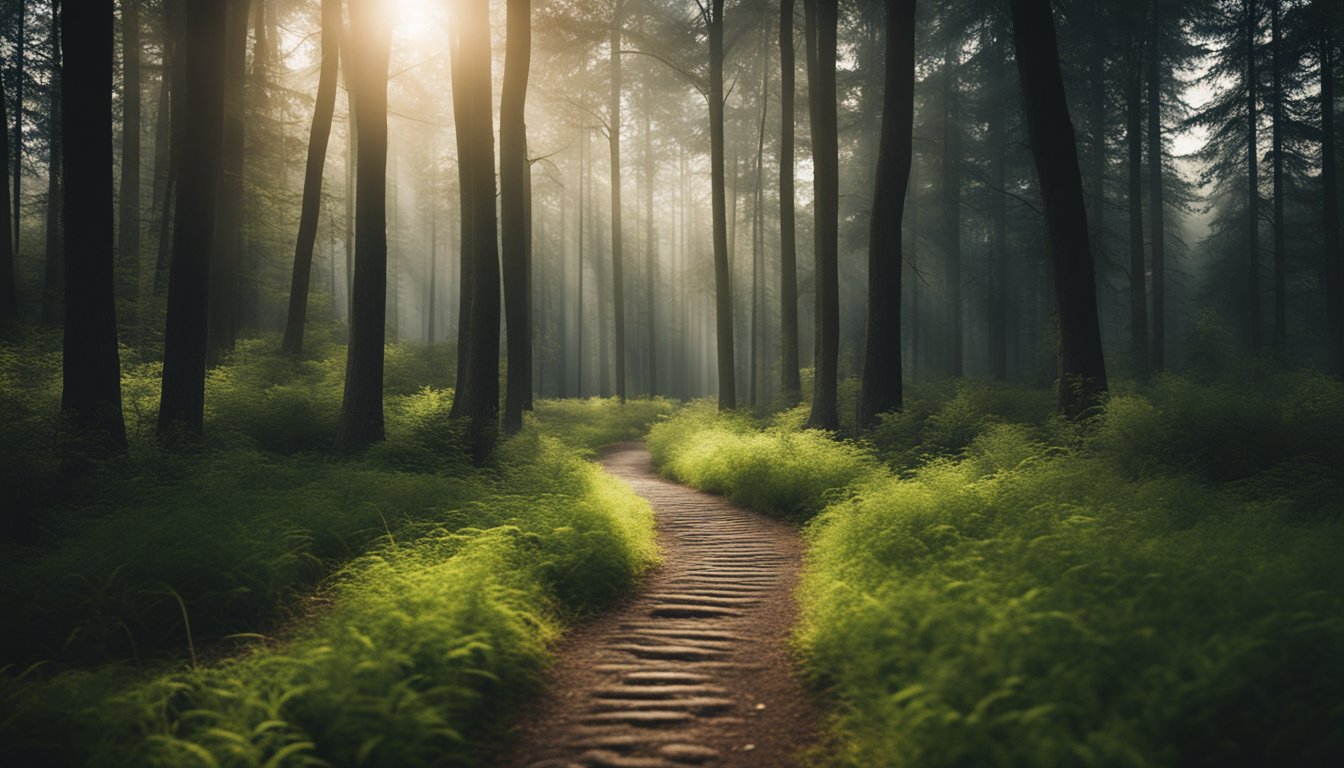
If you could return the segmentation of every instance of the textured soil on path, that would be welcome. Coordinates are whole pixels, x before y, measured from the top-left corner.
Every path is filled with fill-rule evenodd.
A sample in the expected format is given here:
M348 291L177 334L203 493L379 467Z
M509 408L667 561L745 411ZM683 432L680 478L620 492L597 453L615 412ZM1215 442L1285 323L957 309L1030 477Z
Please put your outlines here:
M674 768L680 766L795 766L794 755L816 741L818 713L793 671L787 640L797 614L794 595L803 548L796 526L733 506L724 500L665 481L653 471L648 451L638 443L617 446L602 461L605 470L629 483L655 510L663 564L643 581L636 594L617 607L570 632L559 647L544 693L524 713L496 765L523 768L569 768L576 765L616 768Z

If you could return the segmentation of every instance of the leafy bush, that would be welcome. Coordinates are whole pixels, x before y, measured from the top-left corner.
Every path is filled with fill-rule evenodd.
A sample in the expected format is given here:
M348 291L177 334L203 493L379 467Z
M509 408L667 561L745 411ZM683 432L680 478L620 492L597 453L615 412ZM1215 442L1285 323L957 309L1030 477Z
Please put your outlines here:
M498 479L475 478L465 485L468 493L435 494L438 506L416 520L389 524L376 547L346 564L321 596L330 611L295 630L293 639L278 644L261 639L254 649L227 661L137 678L121 666L59 674L47 680L37 673L6 678L0 686L5 752L17 763L180 765L185 760L246 765L312 763L404 765L474 764L480 757L473 749L498 729L503 708L531 688L564 615L589 610L613 598L655 558L651 510L627 488L550 440L532 435L507 444L509 463Z
M1111 396L1090 442L1094 449L1133 475L1159 471L1185 471L1214 481L1243 479L1291 457L1344 467L1344 445L1338 437L1344 433L1344 387L1316 372L1276 372L1253 384L1247 382L1206 384L1170 375L1160 376L1139 394Z
M527 424L557 438L572 447L591 452L613 444L639 439L645 435L652 424L672 413L675 405L665 398L630 399L623 404L614 399L590 398L585 400L569 399L536 401L534 411Z
M812 550L802 595L805 615L800 641L812 673L834 685L844 700L840 723L848 750L842 762L855 765L1241 764L1249 754L1275 764L1328 764L1344 756L1344 739L1337 726L1344 711L1344 659L1331 650L1344 644L1344 578L1334 564L1344 533L1338 524L1305 528L1288 525L1273 509L1219 494L1188 478L1158 477L1135 484L1097 458L1063 454L1029 460L1014 468L978 466L976 460L934 462L907 479L886 479L858 488L853 499L828 509L811 527Z
M1043 434L1059 430L1052 418L1053 399L1050 392L999 382L961 380L928 382L912 387L902 411L882 414L878 425L867 436L883 460L897 469L911 469L933 457L958 455L968 447L975 438L993 425L1005 421L1037 426Z
M810 517L830 502L836 491L878 471L878 464L858 446L836 442L824 432L812 430L796 431L782 427L759 431L752 420L741 414L719 417L707 401L687 408L651 429L648 440L656 466L673 478L707 491L724 494L737 503L798 519Z

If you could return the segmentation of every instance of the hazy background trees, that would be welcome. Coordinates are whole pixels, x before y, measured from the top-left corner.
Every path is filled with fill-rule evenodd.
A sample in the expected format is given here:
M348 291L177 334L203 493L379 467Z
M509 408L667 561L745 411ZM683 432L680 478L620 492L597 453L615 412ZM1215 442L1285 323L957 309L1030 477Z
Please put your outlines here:
M876 230L874 172L880 158L888 36L883 4L744 0L687 4L658 0L538 0L516 3L369 0L390 32L387 74L368 75L354 28L359 4L305 0L121 0L113 5L111 108L116 328L123 355L165 362L163 423L198 425L200 379L242 339L284 332L294 355L306 336L377 349L387 340L435 345L457 370L462 407L493 423L499 411L499 371L510 371L504 412L514 427L533 396L716 396L724 407L798 401L809 384L815 425L835 427L863 363L869 308L869 255ZM1265 350L1286 362L1341 369L1341 283L1335 129L1341 12L1321 0L1088 0L1054 7L1059 64L1077 151L1105 369L1124 377L1184 366L1198 349L1186 342L1202 311L1213 307L1248 350ZM1007 2L929 0L914 10L910 171L901 206L899 291L879 308L899 307L902 377L988 376L1046 384L1058 379L1059 326L1078 328L1056 298L1089 291L1056 285ZM6 204L0 299L11 333L68 322L67 255L65 211L62 75L70 54L54 0L0 2ZM360 177L382 116L357 115L362 76L386 83L384 180ZM512 11L531 22L526 84L504 92L506 52L520 53ZM359 228L380 227L358 200L385 189L385 266L359 256L376 245ZM371 352L350 368L352 388L379 375ZM378 439L372 412L358 440ZM502 276L508 301L501 316L496 287ZM199 52L203 34L220 56Z

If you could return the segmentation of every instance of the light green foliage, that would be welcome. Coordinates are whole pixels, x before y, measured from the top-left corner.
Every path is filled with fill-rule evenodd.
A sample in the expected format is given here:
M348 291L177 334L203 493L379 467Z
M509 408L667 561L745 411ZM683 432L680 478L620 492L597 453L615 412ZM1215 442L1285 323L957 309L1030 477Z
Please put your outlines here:
M711 404L702 400L652 428L648 440L656 466L674 479L714 493L720 493L741 504L800 519L816 514L842 489L879 471L879 464L860 447L834 441L825 432L781 426L760 430L752 419L742 413L718 417Z
M889 416L875 446L896 472L858 473L853 446L824 439L801 450L771 426L761 430L737 415L718 418L706 408L679 415L654 430L653 441L665 473L775 512L807 510L818 497L833 500L807 527L810 549L801 595L804 615L796 640L808 672L838 699L832 763L852 766L1337 764L1344 753L1344 570L1338 566L1344 535L1338 500L1344 489L1337 435L1344 434L1344 387L1311 373L1278 373L1257 381L1208 384L1168 376L1111 398L1097 423L1078 428L1051 417L1050 396L999 385L966 384L939 398L917 390L908 414ZM800 465L832 471L797 481ZM769 460L791 470L759 470Z
M337 458L323 442L340 397L338 357L290 361L249 344L209 378L206 446L180 453L158 447L152 436L153 412L128 416L135 437L130 456L45 497L44 542L24 549L6 545L0 571L0 609L21 632L0 633L0 761L6 764L209 765L472 765L511 704L530 689L563 622L616 598L656 557L651 510L623 484L605 475L540 425L500 444L495 468L475 469L462 462L446 417L452 393L431 387L387 396L388 442L358 458ZM6 389L33 380L16 412L26 417L1 428L17 439L51 428L51 415L27 409L54 405L52 375L18 356L0 359ZM623 434L647 413L620 413L616 403L594 403L588 412ZM128 369L127 400L148 399L150 367ZM52 450L32 465L49 478Z
M1049 392L993 382L968 380L924 382L911 388L902 411L880 415L879 424L866 436L883 459L897 469L910 469L932 458L958 455L980 434L992 424L1007 421L1034 426L1043 434L1057 432L1060 428L1053 416L1053 397Z
M535 409L525 426L538 429L572 447L591 452L616 443L640 439L647 433L651 425L671 414L675 407L672 401L660 397L632 399L623 404L613 398L546 400L535 402Z

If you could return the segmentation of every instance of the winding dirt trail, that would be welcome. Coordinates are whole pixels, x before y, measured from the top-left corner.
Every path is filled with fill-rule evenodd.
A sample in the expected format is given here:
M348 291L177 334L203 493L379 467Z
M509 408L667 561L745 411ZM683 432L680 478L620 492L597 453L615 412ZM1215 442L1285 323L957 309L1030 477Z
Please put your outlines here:
M681 766L790 766L797 751L816 742L818 716L810 698L794 675L787 642L796 614L794 596L803 546L795 526L734 506L721 499L659 478L642 443L619 445L602 460L605 470L627 482L654 507L664 562L626 603L571 631L558 649L545 693L525 712L497 765L522 768L675 768Z

